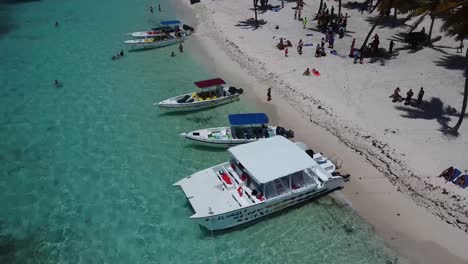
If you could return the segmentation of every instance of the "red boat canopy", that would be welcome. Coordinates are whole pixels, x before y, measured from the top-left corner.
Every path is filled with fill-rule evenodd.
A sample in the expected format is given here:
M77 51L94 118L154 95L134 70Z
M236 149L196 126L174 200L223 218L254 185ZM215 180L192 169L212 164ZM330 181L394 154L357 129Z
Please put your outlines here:
M219 78L215 78L215 79L206 80L195 82L194 83L197 87L202 88L210 87L220 85L225 84L225 81Z

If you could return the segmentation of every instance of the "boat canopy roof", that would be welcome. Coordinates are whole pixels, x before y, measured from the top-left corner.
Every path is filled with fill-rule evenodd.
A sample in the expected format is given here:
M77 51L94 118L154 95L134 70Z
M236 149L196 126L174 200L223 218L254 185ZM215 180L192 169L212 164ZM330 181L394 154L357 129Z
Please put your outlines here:
M195 85L200 88L205 88L220 85L225 84L225 81L219 78L214 78L216 79L205 80L194 82Z
M260 184L264 184L300 171L310 168L315 167L317 164L307 153L294 143L282 136L275 136L273 137L246 144L244 144L229 148L228 151L236 160L240 162L254 180Z
M233 114L229 115L229 121L232 126L250 125L261 124L267 124L269 121L268 116L264 113L246 113L244 114Z
M180 24L182 23L178 20L169 20L167 21L163 21L159 24L166 26Z
M154 31L160 31L167 30L171 30L171 27L167 26L163 26L161 27L156 27L151 29Z

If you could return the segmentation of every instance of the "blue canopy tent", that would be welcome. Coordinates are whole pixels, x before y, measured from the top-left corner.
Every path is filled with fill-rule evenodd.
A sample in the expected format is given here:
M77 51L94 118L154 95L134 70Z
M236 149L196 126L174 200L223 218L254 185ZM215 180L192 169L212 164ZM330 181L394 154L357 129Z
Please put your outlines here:
M269 121L268 116L264 113L249 113L245 114L233 114L229 115L229 121L231 125L232 126L253 125L258 125L267 124Z

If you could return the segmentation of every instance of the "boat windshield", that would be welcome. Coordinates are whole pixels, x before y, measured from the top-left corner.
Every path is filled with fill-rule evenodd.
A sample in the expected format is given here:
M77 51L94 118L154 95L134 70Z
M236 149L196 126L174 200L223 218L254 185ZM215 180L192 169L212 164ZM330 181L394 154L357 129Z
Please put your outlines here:
M295 190L300 189L313 184L315 183L313 179L311 174L307 171L305 170L303 171L297 172L292 175L291 176L291 186L293 190Z
M265 196L267 199L291 192L291 190L296 190L315 184L313 177L313 171L309 171L303 170L305 171L300 171L282 178L269 182L265 184Z
M285 177L281 178L265 184L265 196L267 199L275 197L284 194L289 193L291 190L289 184L289 175Z

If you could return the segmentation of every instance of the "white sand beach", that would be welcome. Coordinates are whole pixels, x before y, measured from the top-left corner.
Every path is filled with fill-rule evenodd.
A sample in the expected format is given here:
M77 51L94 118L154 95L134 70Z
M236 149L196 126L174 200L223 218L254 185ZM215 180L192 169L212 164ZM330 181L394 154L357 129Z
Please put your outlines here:
M285 8L277 12L269 10L258 16L267 22L256 30L247 21L254 16L252 1L206 0L191 6L188 1L178 1L178 10L182 16L197 25L193 44L200 54L214 63L218 72L229 81L246 88L248 98L271 116L274 121L296 132L296 140L302 141L335 160L341 167L340 172L352 174L352 178L343 191L345 198L349 200L356 212L372 225L391 247L415 263L468 263L468 225L468 192L436 176L449 165L468 170L468 118L463 125L457 138L445 135L442 130L457 123L457 116L446 112L447 105L460 110L464 84L463 55L454 49L459 44L452 38L444 36L433 48L425 48L416 52L403 48L407 45L395 40L397 54L387 59L364 59L364 64L356 64L348 57L352 40L356 37L356 46L360 47L372 24L368 20L376 15L349 8L352 1L343 1L343 13L349 14L347 32L343 39L336 38L335 47L338 54L315 59L315 47L324 35L316 30L316 21L310 20L305 30L301 22L293 19L295 2L285 1ZM391 102L389 96L398 85L404 97L410 87L417 96L420 86L426 90L423 106L419 108ZM399 33L410 31L408 26L386 26L378 26L375 32L380 36L381 47L387 49L391 38L398 39ZM303 17L315 17L320 1L305 0ZM292 41L288 57L275 47L281 37ZM299 39L314 45L304 47L302 56L295 51ZM315 68L322 74L318 77L301 75L306 68ZM433 37L444 34L439 31L440 22L436 20ZM272 101L266 102L266 89L272 87ZM336 1L325 1L329 7L338 5ZM425 21L419 26L428 29L430 21ZM278 6L282 1L269 1Z

